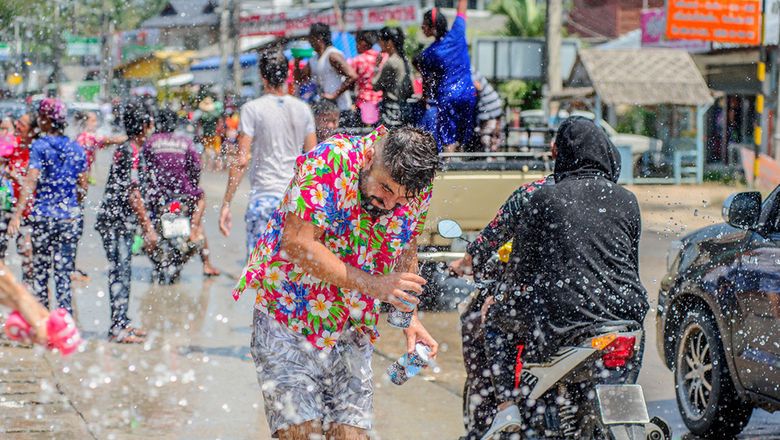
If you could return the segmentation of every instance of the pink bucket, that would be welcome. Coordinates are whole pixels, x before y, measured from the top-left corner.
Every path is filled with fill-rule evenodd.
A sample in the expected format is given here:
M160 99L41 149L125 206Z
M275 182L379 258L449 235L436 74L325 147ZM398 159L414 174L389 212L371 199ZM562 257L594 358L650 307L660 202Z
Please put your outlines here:
M379 107L378 103L366 102L362 102L359 106L361 117L362 122L367 125L373 125L377 123L379 116Z

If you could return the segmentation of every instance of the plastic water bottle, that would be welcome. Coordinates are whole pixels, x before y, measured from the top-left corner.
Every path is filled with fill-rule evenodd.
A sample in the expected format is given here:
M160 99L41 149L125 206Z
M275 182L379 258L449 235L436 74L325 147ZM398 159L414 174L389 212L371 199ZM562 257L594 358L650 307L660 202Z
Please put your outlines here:
M402 385L410 378L415 375L423 368L428 365L431 360L430 356L431 350L429 347L420 343L416 343L414 352L405 354L387 368L387 373L393 383L397 385Z
M68 355L77 350L83 341L72 317L65 309L61 308L51 313L46 323L48 336L48 349L57 349L64 355ZM10 339L15 340L26 338L30 336L31 327L18 312L14 311L10 315L6 321L4 328L4 332Z

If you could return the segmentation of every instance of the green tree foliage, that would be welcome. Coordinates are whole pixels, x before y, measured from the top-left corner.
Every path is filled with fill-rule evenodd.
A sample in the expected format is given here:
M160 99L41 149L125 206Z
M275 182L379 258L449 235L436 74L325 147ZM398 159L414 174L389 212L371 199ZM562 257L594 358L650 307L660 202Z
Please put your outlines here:
M541 83L537 82L529 82L517 80L510 80L497 85L503 97L506 97L511 107L520 107L521 110L541 108Z
M535 37L544 36L545 32L545 4L536 0L496 0L490 4L489 9L493 13L505 15L507 19L505 34L509 36L526 37Z
M21 24L20 29L27 53L45 57L55 53L54 47L57 43L55 32L67 32L77 36L96 37L101 35L103 19L103 0L62 0L58 1L42 0L0 0L0 40L11 40L14 34L13 21L18 18ZM141 22L159 13L168 0L108 0L108 9L109 19L114 21L116 31L136 29Z
M24 10L24 6L27 2L23 0L4 0L0 2L0 34L5 33L13 33L13 20Z

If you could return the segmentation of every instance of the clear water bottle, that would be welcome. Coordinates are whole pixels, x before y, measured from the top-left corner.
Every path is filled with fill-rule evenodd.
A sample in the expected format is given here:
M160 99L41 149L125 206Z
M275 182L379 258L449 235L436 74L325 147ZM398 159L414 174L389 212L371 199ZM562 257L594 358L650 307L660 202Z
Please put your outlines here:
M423 368L428 365L431 360L430 355L432 350L427 346L420 343L416 343L414 352L405 354L387 368L387 373L393 383L397 385L402 385L411 377L417 374Z

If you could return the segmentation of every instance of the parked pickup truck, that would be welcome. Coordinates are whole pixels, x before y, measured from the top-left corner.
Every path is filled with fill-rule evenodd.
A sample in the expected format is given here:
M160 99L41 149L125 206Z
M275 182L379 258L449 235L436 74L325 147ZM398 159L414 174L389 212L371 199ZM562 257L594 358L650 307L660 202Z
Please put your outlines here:
M446 162L435 180L432 199L425 228L417 242L424 248L434 247L440 251L463 251L466 243L461 240L454 241L440 237L436 231L436 225L439 220L446 218L456 220L464 230L464 237L468 239L475 237L494 217L500 207L506 200L520 185L537 180L549 174L552 164L549 154L533 160L503 160L502 153L492 153L491 161L481 156L472 160ZM504 153L510 157L517 157L519 153ZM426 252L422 257L435 257Z
M467 242L473 239L494 217L507 198L521 185L541 178L551 173L552 163L549 151L543 152L499 153L481 154L445 154L443 169L435 178L431 205L423 232L418 239L418 259L420 263L420 274L429 281L421 298L421 307L427 309L453 309L475 290L473 283L467 279L450 277L445 264L462 256ZM437 234L437 225L440 219L454 219L462 226L464 239L446 239Z

